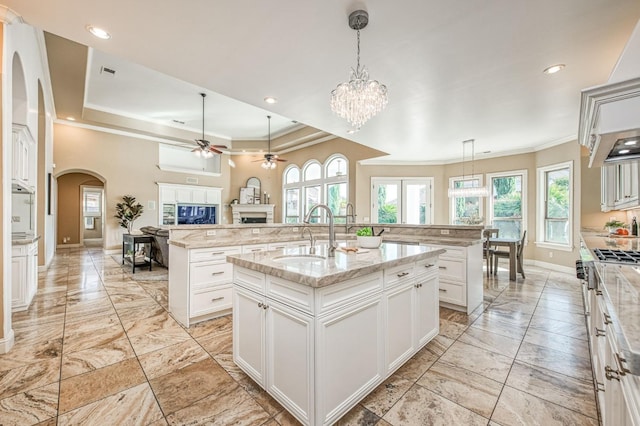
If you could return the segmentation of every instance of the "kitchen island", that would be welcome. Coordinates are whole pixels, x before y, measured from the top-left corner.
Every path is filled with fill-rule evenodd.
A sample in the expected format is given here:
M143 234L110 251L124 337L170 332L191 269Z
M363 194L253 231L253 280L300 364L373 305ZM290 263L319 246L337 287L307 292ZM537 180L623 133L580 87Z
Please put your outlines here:
M640 265L628 259L635 257L639 261L640 238L634 237L622 237L595 232L582 231L581 236L583 248L590 252L582 257L591 260L593 271L587 271L585 284L584 301L594 379L596 383L597 395L603 425L635 425L640 423L640 321ZM601 259L597 256L598 250L606 257Z
M337 250L334 257L328 257L327 245L317 247L313 254L309 248L293 247L281 250L228 256L227 261L233 264L233 361L304 425L332 425L439 333L439 312L438 257L444 250L415 245L383 243L379 249L360 249L357 253Z

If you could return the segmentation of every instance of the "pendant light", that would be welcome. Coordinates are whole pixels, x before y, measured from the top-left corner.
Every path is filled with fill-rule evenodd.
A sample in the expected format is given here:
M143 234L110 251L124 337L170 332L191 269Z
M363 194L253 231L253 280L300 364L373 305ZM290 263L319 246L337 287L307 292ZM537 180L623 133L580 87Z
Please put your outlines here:
M470 197L484 197L488 196L488 190L486 186L476 186L475 180L473 180L474 172L474 163L475 139L470 139L462 142L463 146L463 156L462 165L463 171L462 182L466 181L465 176L465 149L466 145L471 145L471 184L474 186L455 188L448 188L448 196L461 198Z

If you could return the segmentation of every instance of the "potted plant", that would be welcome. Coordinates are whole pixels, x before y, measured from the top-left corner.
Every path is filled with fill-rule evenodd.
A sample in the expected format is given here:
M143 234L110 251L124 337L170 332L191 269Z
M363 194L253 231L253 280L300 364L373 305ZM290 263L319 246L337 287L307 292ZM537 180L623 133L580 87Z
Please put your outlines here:
M130 234L133 228L133 223L143 212L143 205L137 202L135 197L128 195L122 197L122 202L116 204L116 214L114 217L118 219L120 226L127 229L127 233Z
M626 226L626 224L616 219L613 219L605 223L604 227L608 230L609 234L614 234L618 233L618 229L624 229Z
M358 245L363 248L377 248L381 245L382 237L380 236L374 236L373 231L371 227L366 227L359 229L356 233Z

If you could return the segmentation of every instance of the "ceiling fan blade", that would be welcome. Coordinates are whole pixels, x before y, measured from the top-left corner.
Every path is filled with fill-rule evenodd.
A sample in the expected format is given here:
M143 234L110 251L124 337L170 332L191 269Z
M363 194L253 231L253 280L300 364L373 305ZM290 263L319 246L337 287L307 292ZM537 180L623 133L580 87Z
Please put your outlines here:
M280 158L276 158L273 160L283 162L289 161L288 160Z
M217 149L212 146L209 146L208 149L208 151L218 154L222 154L223 152Z
M229 148L225 145L210 145L216 148L223 149L227 149Z

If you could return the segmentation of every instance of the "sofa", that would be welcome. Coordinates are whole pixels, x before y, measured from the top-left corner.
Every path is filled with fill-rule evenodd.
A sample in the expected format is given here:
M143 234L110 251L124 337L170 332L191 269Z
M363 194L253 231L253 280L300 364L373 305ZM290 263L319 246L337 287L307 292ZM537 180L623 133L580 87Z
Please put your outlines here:
M156 262L167 268L169 265L169 247L168 242L169 234L169 230L150 226L139 228L144 234L154 236L154 242L152 245L152 255Z

